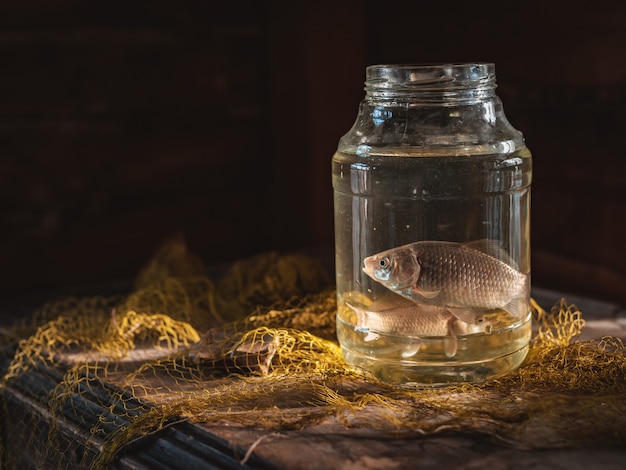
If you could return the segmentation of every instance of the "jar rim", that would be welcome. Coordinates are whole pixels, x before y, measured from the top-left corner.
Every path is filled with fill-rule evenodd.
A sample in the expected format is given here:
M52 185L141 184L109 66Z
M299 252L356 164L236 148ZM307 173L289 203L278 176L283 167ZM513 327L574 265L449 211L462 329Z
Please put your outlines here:
M464 89L481 87L495 88L495 64L490 62L470 62L468 63L409 64L380 64L368 66L366 70L366 78L365 87L366 91L388 90L392 89L397 91L410 90Z

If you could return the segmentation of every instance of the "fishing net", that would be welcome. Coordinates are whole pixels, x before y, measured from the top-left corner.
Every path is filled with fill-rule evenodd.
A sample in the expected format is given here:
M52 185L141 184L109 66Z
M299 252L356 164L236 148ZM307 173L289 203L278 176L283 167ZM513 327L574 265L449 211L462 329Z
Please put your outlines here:
M401 388L382 383L345 363L335 339L336 295L327 272L313 258L269 253L235 263L218 281L208 277L201 261L188 252L182 240L167 243L138 275L132 293L113 297L70 298L45 304L29 320L18 323L4 333L5 368L0 388L5 403L2 436L17 432L9 404L12 390L28 391L30 400L40 402L48 417L19 426L22 434L11 439L25 449L32 449L40 466L54 461L62 468L68 444L60 439L56 417L69 414L81 418L91 437L78 461L83 467L104 468L127 446L176 422L225 423L270 431L299 430L333 420L347 430L367 428L392 437L408 437L452 432L486 436L518 448L539 449L585 445L623 445L626 440L626 351L621 339L609 337L591 341L576 340L585 325L581 312L563 300L547 312L533 302L535 331L527 359L517 371L481 384L463 384L434 389ZM47 378L52 392L38 393L30 377L34 371ZM3 442L0 451L5 453L19 451ZM84 410L86 396L94 409Z

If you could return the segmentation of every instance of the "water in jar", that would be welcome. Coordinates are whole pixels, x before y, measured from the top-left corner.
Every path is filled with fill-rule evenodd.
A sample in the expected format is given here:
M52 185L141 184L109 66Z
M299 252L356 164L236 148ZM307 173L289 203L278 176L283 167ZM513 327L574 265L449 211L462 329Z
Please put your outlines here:
M519 366L527 353L531 329L529 301L529 191L531 175L531 156L525 146L512 151L486 152L484 148L461 148L456 152L447 147L440 155L432 150L421 154L414 147L409 154L400 149L385 149L384 153L335 153L332 163L335 212L337 290L338 296L337 335L347 361L370 372L382 380L400 384L439 385L458 382L476 382L499 376ZM473 276L503 279L499 269L509 269L513 276L527 276L526 291L516 290L511 296L521 297L514 310L505 305L505 300L474 302L471 308L460 309L454 292L463 292L463 286L445 296L443 291L414 291L409 287L378 278L366 272L365 260L378 254L416 243L465 252L471 256L483 256L482 246L496 247L502 255L487 254L495 270L479 272L474 268ZM463 263L457 262L459 271L443 275L464 278ZM401 275L393 272L389 277Z

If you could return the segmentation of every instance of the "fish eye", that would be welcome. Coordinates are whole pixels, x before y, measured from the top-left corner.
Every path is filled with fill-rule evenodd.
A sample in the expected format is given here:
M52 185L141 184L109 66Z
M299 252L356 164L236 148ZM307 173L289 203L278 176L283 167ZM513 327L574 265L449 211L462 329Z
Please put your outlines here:
M379 260L379 267L383 269L386 269L391 265L389 257L384 257Z

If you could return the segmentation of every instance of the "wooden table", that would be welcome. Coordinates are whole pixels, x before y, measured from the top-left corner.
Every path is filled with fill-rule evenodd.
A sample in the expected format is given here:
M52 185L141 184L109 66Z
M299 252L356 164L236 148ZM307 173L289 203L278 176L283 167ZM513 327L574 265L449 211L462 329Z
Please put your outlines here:
M396 437L382 434L368 428L347 428L335 418L330 417L323 422L303 429L284 429L271 431L240 426L226 421L207 425L184 421L169 423L160 430L127 446L118 454L112 468L126 469L265 468L310 469L481 469L621 469L626 467L626 450L619 448L573 448L527 451L496 443L486 437L450 433L431 436ZM129 397L123 414L118 412L119 403L111 399L111 384L102 384L72 398L72 407L65 409L53 419L48 404L50 393L62 378L63 367L41 367L24 374L4 390L5 408L3 428L6 468L37 468L42 462L35 457L47 443L53 428L56 449L61 449L62 461L58 461L58 454L50 456L44 467L63 468L88 467L99 454L103 446L105 435L90 437L90 427L110 418L109 432L127 423L123 419L132 419L134 404L139 410L139 403ZM583 339L609 334L626 339L626 310L618 305L567 295L569 301L576 304L585 315L587 323ZM541 289L533 289L533 296L542 306L549 307L558 301L562 294ZM5 371L12 353L7 351L1 365Z

